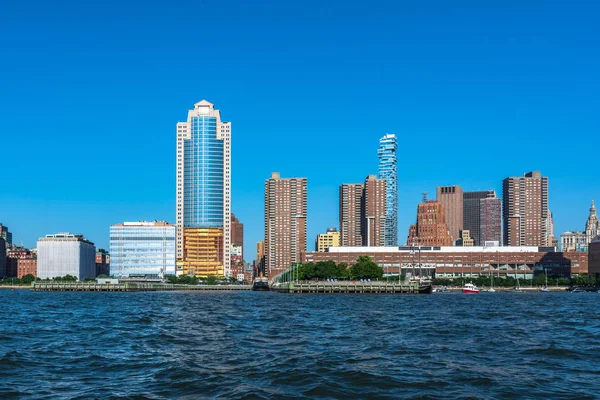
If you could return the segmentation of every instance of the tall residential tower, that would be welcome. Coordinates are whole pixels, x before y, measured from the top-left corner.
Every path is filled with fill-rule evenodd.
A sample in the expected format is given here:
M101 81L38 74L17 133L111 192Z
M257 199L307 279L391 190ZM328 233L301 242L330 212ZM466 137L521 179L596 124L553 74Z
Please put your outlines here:
M273 172L271 178L265 181L265 241L264 245L265 255L265 272L271 280L278 274L289 268L294 264L302 262L302 255L306 250L307 192L307 178L281 178L279 173Z
M378 178L386 180L386 212L385 235L385 246L398 246L398 195L397 160L396 152L397 150L397 139L395 134L387 134L379 140L379 147L378 151L379 163Z
M230 277L231 273L230 251L231 247L230 186L231 160L231 123L222 121L219 110L215 109L213 103L203 100L193 105L193 109L189 110L187 121L177 124L177 270L178 275L187 274L201 276L214 275Z
M542 176L539 171L526 173L523 177L508 177L503 180L503 206L504 234L504 246L547 246L550 235L548 221L550 217L548 209L548 178Z

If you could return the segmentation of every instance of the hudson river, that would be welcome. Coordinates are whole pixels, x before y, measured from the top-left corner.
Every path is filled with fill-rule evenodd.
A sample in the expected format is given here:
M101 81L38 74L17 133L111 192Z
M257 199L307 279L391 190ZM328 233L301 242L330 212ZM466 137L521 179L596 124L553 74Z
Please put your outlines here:
M139 293L35 293L24 290L0 290L2 317L0 324L0 398L100 398L119 397L142 398L374 398L597 398L600 394L600 293L482 293L478 295L443 293L428 295L296 295L254 292L210 293L185 292Z

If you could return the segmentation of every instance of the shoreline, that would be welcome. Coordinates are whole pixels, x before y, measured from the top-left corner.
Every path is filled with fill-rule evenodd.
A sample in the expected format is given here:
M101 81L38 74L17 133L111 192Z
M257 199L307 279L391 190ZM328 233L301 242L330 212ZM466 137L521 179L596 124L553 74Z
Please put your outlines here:
M31 286L29 285L0 285L0 290L3 289L31 289Z

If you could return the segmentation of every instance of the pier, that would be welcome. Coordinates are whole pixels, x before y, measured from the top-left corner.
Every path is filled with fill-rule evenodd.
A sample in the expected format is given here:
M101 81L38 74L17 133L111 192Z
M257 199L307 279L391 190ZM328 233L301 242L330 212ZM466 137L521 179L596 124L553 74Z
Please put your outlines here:
M288 283L277 283L272 286L270 290L282 293L309 294L310 293L333 294L419 294L419 285L415 282L403 284L391 284L382 282L362 283L338 282L330 283L326 282L312 283L298 283L290 282Z
M186 285L155 283L129 282L113 284L102 284L95 282L53 282L37 281L32 283L31 288L32 291L58 291L62 292L66 291L95 292L135 292L158 291L234 291L251 290L253 285Z

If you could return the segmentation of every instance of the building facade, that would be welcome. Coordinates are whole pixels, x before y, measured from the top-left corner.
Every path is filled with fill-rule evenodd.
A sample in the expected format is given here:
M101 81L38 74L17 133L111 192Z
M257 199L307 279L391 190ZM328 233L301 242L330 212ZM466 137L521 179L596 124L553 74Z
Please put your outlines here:
M470 247L448 246L403 246L398 248L380 247L365 248L361 247L347 248L343 247L333 248L328 252L313 252L304 254L304 262L333 261L337 263L355 264L359 256L368 256L383 269L386 275L404 275L409 278L414 276L446 278L491 276L502 278L508 276L529 279L535 275L556 275L566 277L588 273L588 254L579 252L566 253L547 251L548 247ZM600 261L600 245L597 253Z
M244 251L244 225L236 217L232 212L231 217L231 242L232 246L236 246L236 248L241 249L241 254L237 254L243 259L244 259L243 249Z
M527 172L523 177L510 177L503 180L503 200L504 246L547 246L549 242L548 221L549 216L548 205L548 178L542 176L539 171Z
M379 160L378 178L386 181L386 216L384 240L386 246L398 246L398 197L397 154L397 139L395 134L387 134L379 140L378 156Z
M363 243L363 217L365 212L364 207L364 184L341 184L339 191L339 214L340 236L341 246L361 246Z
M88 278L94 278L96 273L95 258L96 249L93 243L87 240L81 235L75 235L71 233L60 233L48 235L39 239L37 243L37 277L44 279L70 275L76 277L79 281Z
M561 251L579 251L588 252L588 246L594 238L600 235L600 224L598 219L594 201L593 201L589 210L589 214L585 226L585 231L571 232L565 232L560 237Z
M6 271L6 263L7 259L6 252L6 242L4 238L0 238L0 279L2 279L7 276Z
M589 260L589 275L593 276L600 279L600 236L595 237L589 244L588 256Z
M491 190L486 191L466 192L463 193L463 228L469 231L475 246L480 246L489 241L502 243L502 217L501 210L502 208L501 199L496 197L495 191Z
M3 225L0 222L0 238L4 239L6 243L5 245L6 249L8 249L12 247L13 242L12 237L12 233L8 231L8 227Z
M16 276L20 279L27 275L32 275L37 278L37 259L34 257L23 258L17 259L17 272Z
M323 252L327 251L331 247L340 247L340 234L336 228L328 228L326 233L320 234L317 237L315 245L315 251L319 252Z
M394 217L387 213L387 205L390 199L386 196L387 190L387 181L384 179L379 179L374 175L369 175L365 181L364 201L363 234L363 246L384 246L389 245L390 241L390 232L387 228L387 221L393 221ZM397 247L397 231L395 236L391 237L395 242Z
M184 274L202 276L213 275L231 277L230 253L231 247L231 219L230 215L231 183L231 123L222 121L220 115L220 111L215 109L213 103L203 100L193 105L195 109L189 110L187 121L177 123L177 183L176 187L177 203L177 248L177 275Z
M444 186L436 188L436 200L443 205L445 216L445 221L453 241L456 242L460 237L460 230L462 230L464 226L463 221L463 191L461 187L457 185L453 186Z
M454 242L446 224L446 220L443 205L437 201L427 201L418 205L417 212L417 222L409 227L409 234L407 240L407 245L414 246L422 245L425 246L453 246Z
M469 230L464 229L460 231L460 238L456 243L457 246L470 247L471 247L475 246L474 241L471 237L470 232Z
M281 178L279 173L274 172L270 178L266 180L265 185L265 272L271 280L278 274L289 268L294 264L301 261L301 254L306 251L307 192L307 178Z
M156 278L162 278L166 275L176 275L176 227L166 222L142 222L126 222L122 224L118 224L110 226L110 275L119 278L137 277Z
M109 254L103 249L98 249L96 252L96 276L105 275L110 275L110 258Z

